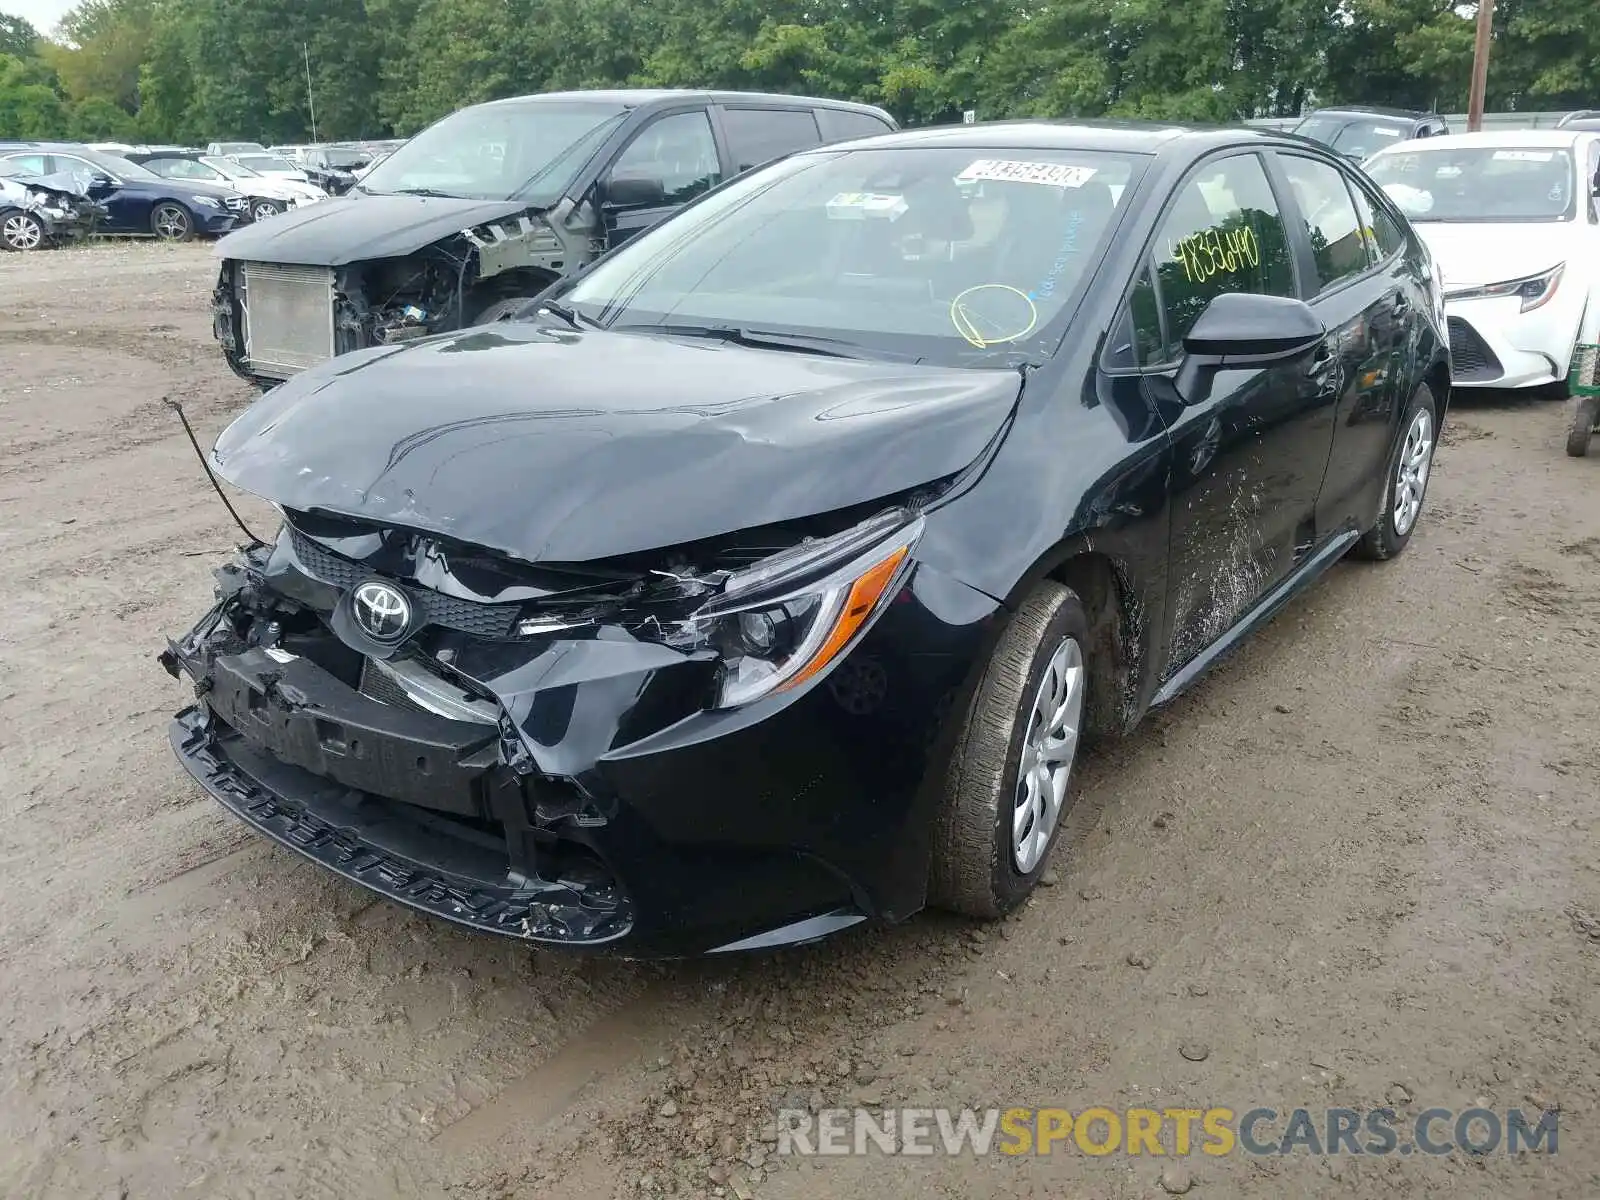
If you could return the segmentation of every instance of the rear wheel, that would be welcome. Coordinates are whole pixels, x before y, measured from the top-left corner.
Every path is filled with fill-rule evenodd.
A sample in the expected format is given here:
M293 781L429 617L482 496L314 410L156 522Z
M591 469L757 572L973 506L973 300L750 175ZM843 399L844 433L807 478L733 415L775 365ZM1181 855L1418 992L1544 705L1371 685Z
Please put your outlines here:
M1587 455L1592 436L1600 422L1600 395L1579 397L1575 406L1573 420L1566 440L1566 452L1570 457L1583 457Z
M151 230L158 239L173 242L188 242L194 235L194 225L188 210L181 205L173 202L163 202L154 209L151 220Z
M1437 442L1437 408L1430 389L1422 384L1417 390L1406 413L1400 439L1387 468L1382 504L1376 525L1361 538L1356 547L1357 556L1376 561L1388 560L1404 551L1420 517Z
M929 891L932 904L982 919L1001 916L1021 903L1037 884L1072 800L1072 778L1088 697L1088 624L1081 601L1070 589L1054 582L1042 584L1023 603L997 645L975 693L948 770L944 802L936 825Z
M40 248L45 243L46 231L42 221L31 213L15 211L4 214L0 221L0 244L8 251L27 251Z

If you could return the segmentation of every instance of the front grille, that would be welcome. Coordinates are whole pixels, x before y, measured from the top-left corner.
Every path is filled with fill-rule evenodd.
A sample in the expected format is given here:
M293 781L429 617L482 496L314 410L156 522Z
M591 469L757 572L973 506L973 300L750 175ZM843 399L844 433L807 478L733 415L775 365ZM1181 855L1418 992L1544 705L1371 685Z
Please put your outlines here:
M1487 382L1498 378L1504 374L1503 366L1488 345L1467 321L1459 317L1448 317L1452 377L1455 382Z
M334 356L333 273L329 268L249 262L243 264L240 290L244 319L246 358L252 373L281 380Z
M407 592L416 606L422 624L440 626L484 638L499 639L511 636L521 606L482 604L426 589L406 588ZM374 575L372 571L330 552L291 526L289 530L292 548L306 571L316 578L345 591Z
M232 196L226 198L224 201L225 206L231 211L238 212L245 210L248 205L248 198L243 196Z

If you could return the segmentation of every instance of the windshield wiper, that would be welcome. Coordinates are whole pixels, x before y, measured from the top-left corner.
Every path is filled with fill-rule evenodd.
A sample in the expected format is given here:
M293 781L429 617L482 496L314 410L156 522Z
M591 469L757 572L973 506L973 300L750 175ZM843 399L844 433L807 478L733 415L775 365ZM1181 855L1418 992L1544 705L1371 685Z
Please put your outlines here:
M391 192L374 192L369 194L380 195L408 195L435 198L465 198L455 194L429 187L409 187L396 189Z
M539 301L533 309L534 313L547 312L561 320L577 332L587 329L601 328L598 322L580 314L570 307L555 301Z
M644 332L686 337L710 339L752 348L787 350L841 358L862 358L867 356L859 346L837 338L751 329L746 327L657 323L611 326L617 332Z

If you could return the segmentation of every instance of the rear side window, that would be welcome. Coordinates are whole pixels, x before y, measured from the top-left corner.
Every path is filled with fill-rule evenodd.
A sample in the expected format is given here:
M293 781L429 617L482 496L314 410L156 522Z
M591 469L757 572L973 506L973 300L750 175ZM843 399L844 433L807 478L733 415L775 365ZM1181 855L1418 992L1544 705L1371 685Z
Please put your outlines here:
M817 115L822 128L824 142L834 142L882 135L892 131L892 126L877 117L870 114L838 109L819 109Z
M1359 219L1342 171L1326 163L1294 155L1281 155L1281 160L1312 247L1318 282L1318 293L1367 270L1370 264L1363 231L1364 223Z
M1351 187L1363 228L1375 263L1385 261L1405 248L1406 242L1404 233L1385 209L1373 201L1365 188L1357 184Z
M17 164L25 171L41 175L46 174L45 156L41 154L23 154L8 156L6 160Z
M1165 316L1163 337L1155 337L1154 311L1136 290L1133 300L1135 342L1140 351L1139 366L1151 366L1176 360L1182 353L1182 340L1214 298L1229 291L1291 297L1297 294L1287 235L1275 196L1258 157L1248 153L1206 163L1182 185L1156 239L1154 250L1161 308Z
M743 172L795 151L814 147L820 144L821 138L815 118L809 109L778 109L724 108L723 123L730 153L736 172Z

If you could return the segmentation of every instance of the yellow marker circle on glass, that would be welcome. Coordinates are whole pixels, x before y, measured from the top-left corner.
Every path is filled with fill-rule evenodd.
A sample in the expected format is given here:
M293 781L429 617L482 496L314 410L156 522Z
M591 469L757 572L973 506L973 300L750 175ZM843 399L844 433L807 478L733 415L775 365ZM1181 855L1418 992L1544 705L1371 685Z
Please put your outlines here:
M953 299L950 306L951 321L964 339L974 346L980 348L1017 341L1031 333L1038 324L1038 311L1032 299L1021 289L998 283L976 285L962 292ZM981 315L982 330L979 326L979 314L974 314L967 301L978 293L1004 293L1019 298L1027 311L1024 323L1013 329L997 323L986 315Z

